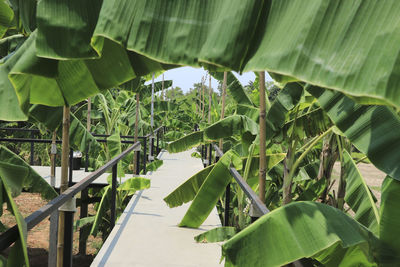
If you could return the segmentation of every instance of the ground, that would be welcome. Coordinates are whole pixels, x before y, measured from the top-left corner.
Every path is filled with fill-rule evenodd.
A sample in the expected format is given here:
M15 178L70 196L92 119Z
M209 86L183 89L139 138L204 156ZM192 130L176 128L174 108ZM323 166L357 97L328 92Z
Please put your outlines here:
M27 241L30 263L32 267L47 267L48 255L50 220L47 218L30 230L28 234L28 239ZM91 263L95 255L100 248L102 243L101 238L94 238L90 235L87 246L87 256L82 256L78 255L79 230L74 235L73 251L74 255L73 262L74 266L90 266ZM14 199L22 215L25 217L29 215L40 207L45 205L47 202L41 198L39 194L33 193L23 193ZM4 206L5 213L1 216L0 221L8 227L15 225L15 221L14 216L5 210L6 206ZM76 211L75 219L79 219L79 207L77 213ZM5 251L5 256L8 251Z

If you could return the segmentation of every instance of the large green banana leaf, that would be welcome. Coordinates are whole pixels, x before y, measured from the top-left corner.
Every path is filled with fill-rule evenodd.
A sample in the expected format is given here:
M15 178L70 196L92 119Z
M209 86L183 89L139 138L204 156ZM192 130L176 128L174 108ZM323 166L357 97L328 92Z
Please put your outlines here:
M266 137L268 141L276 134L280 132L286 121L288 112L296 106L300 100L303 93L303 88L300 84L296 83L289 83L280 91L277 97L271 106L266 116Z
M15 16L15 20L18 28L23 28L25 32L29 33L33 31L36 27L36 9L37 1L35 0L10 0L10 2L14 11Z
M215 165L210 172L201 186L191 204L184 217L178 226L185 227L198 228L206 219L216 205L219 198L224 192L227 185L231 181L232 177L228 169L234 157L238 157L231 151L227 151Z
M203 142L204 131L196 131L185 136L169 144L168 143L168 148L167 148L170 153L176 153L180 152L185 151L190 148L198 145Z
M338 128L343 132L358 149L366 155L375 166L395 179L400 180L400 170L399 166L400 156L398 152L400 148L400 120L399 116L388 107L384 106L362 105L355 103L353 100L341 93L314 86L310 86L306 88L313 96L317 98L318 102Z
M339 210L324 204L313 202L295 202L279 208L265 215L226 242L222 247L222 252L225 257L225 266L282 266L305 257L312 257L315 255L317 260L324 261L326 260L325 254L320 253L330 247L339 245L344 249L360 248L359 252L354 260L358 265L367 266L372 265L369 253L372 248L372 244L377 241L376 237L363 226Z
M13 11L8 5L5 1L0 1L0 38L2 38L8 29L12 24L13 16L14 18L14 13Z
M234 75L232 72L227 72L227 88L230 93L235 101L238 103L247 105L251 106L255 106L254 105L250 99L246 94L243 87L239 81ZM211 72L210 74L216 79L222 82L223 81L224 73L222 72Z
M257 135L258 131L258 124L246 116L242 115L232 115L213 124L207 127L202 131L194 132L173 142L168 145L168 151L174 153L184 151L190 148L200 144L206 140L217 140L221 138L225 138L230 137L236 135L242 135L245 133L249 133L253 136Z
M344 150L343 154L343 158L345 171L346 187L345 201L352 209L355 213L354 218L359 222L371 230L373 233L378 234L379 230L379 212L376 206L368 186L365 182L355 163L348 152Z
M229 239L234 236L237 232L236 228L232 227L222 226L223 227L218 227L205 232L201 234L194 237L194 238L196 242L207 243L218 242L225 241Z
M15 154L3 146L0 145L0 189L1 193L0 202L1 206L5 202L9 203L9 209L15 216L18 228L19 238L11 250L7 262L7 266L20 266L24 265L29 266L26 241L27 235L27 227L23 217L20 213L16 204L13 199L21 193L22 189L26 189L31 192L40 193L43 199L51 200L58 195L51 186L27 164Z
M400 244L398 237L400 234L400 211L399 207L400 195L400 182L388 176L385 179L382 185L381 205L380 212L380 225L379 232L381 244L379 251L379 259L381 266L394 266L399 264L400 260Z
M177 66L165 65L170 64L197 66L202 65L220 70L228 68L239 71L266 70L324 87L334 89L356 97L365 103L383 103L400 106L400 101L396 93L400 78L396 70L399 49L396 45L400 39L398 32L400 3L394 0L366 3L360 2L328 0L316 0L312 3L300 0L288 1L273 0L256 2L235 0L197 2L175 1L167 4L160 0L142 1L121 0L116 3L112 0L77 3L66 0L57 1L43 0L37 5L37 41L26 42L26 47L17 51L19 64L14 65L9 75L24 111L27 103L53 105L74 104L101 90L116 86L137 76ZM28 39L36 39L34 31ZM229 30L225 26L227 20L230 25ZM50 93L44 94L44 88ZM51 59L64 59L59 61Z
M215 165L210 165L202 170L191 177L172 192L167 196L163 199L170 208L177 207L194 199L200 188L207 177Z

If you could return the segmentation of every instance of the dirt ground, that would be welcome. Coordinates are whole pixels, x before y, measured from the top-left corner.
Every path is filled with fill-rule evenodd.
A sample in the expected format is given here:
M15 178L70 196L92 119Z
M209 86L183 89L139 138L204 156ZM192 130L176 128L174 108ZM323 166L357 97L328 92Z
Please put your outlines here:
M383 181L386 176L387 175L383 172L379 170L374 166L371 164L362 163L358 163L357 166L359 170L367 184L370 188L377 200L377 205L380 206L381 192L381 186ZM340 163L337 162L334 167L332 175L333 178L336 179L340 177ZM333 188L335 188L336 184Z
M28 237L27 241L30 264L33 267L47 267L48 259L49 234L50 226L49 217L40 223L28 232ZM95 255L102 245L102 241L100 237L94 238L90 236L87 243L87 255L85 256L78 255L79 247L79 231L75 231L74 235L73 254L74 252L73 262L74 266L89 266L93 260ZM29 193L21 193L15 200L23 217L30 215L30 214L46 204L47 202L41 198L39 194ZM6 210L5 204L3 208L4 212L0 219L1 222L8 227L15 225L15 220L13 215ZM75 220L79 219L79 207L78 210L75 214ZM7 255L8 251L4 251L4 255ZM89 214L91 212L89 206Z

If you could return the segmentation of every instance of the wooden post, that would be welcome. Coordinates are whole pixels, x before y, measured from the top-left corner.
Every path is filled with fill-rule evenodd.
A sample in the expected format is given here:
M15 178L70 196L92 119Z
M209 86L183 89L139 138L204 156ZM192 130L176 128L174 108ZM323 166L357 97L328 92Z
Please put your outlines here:
M266 169L266 102L265 97L266 99L265 88L265 72L263 71L259 73L260 92L260 116L259 120L260 130L260 149L259 147L260 152L259 173L259 197L262 202L265 202L265 191Z
M226 96L227 78L227 72L224 72L223 85L222 99L221 116L221 120L224 119L225 106ZM219 142L219 147L223 152L223 139L220 139Z
M151 127L153 131L154 123L154 84L155 74L153 71L152 80L152 86L151 103Z
M205 84L206 78L205 76L202 80L202 121L204 120L205 104Z
M57 244L58 222L58 212L56 209L50 216L50 224L49 243L48 266L51 267L55 267L57 263ZM52 135L51 154L51 172L50 185L54 187L55 186L56 166L56 155L57 151L56 142L56 131L54 131Z
M68 186L68 173L69 151L69 138L70 116L70 106L64 106L63 115L62 143L61 169L61 175L60 194L67 190ZM59 211L59 226L58 235L57 258L57 266L62 267L63 265L64 236L64 225L65 211Z

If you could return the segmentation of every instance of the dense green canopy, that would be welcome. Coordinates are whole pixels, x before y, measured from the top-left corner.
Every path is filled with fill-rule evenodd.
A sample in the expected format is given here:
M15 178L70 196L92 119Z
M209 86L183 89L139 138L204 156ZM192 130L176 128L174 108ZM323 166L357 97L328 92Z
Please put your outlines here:
M325 0L305 1L301 0L283 1L278 0L260 1L227 0L193 1L178 0L174 1L151 0L145 1L119 0L74 1L66 0L42 0L37 3L36 23L37 28L23 45L0 68L0 76L8 77L11 82L2 81L0 85L0 95L8 95L0 98L0 119L19 120L25 116L16 110L5 109L5 103L18 103L26 114L30 103L58 106L66 104L74 104L102 90L116 86L138 76L183 65L200 66L215 70L232 69L237 71L266 70L279 75L273 76L279 79L296 79L323 87L337 90L353 96L364 103L382 103L400 107L400 99L396 91L400 83L399 63L400 19L398 15L400 10L400 1L349 1Z

